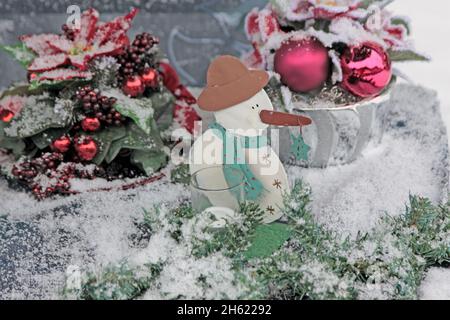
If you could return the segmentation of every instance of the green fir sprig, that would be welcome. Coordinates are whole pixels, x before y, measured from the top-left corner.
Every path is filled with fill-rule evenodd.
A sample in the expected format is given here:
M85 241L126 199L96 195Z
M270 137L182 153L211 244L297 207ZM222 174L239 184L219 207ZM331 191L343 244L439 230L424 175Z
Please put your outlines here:
M179 245L185 245L192 249L193 256L198 260L221 253L230 259L236 285L240 290L240 298L247 299L417 299L419 286L429 266L447 266L450 260L450 204L435 206L428 199L412 196L404 214L396 217L385 216L371 232L360 234L355 238L342 238L316 222L310 210L311 188L297 180L290 194L285 197L285 214L293 231L290 239L270 256L265 258L246 259L244 252L251 244L255 230L260 225L262 212L257 205L246 203L241 206L240 220L230 221L221 231L207 228L207 220L200 221L202 235L194 226L199 223L199 217L186 205L170 211L168 215L160 215L157 210L147 212L144 222L156 227L151 228L159 232L168 232ZM133 298L145 291L145 287L138 286L143 276L132 279L133 273L123 265L84 278L81 292L89 292L79 298ZM149 277L154 280L159 274L149 272ZM136 287L141 289L130 290L130 281ZM113 288L110 292L102 288ZM130 279L124 282L116 279ZM165 268L163 263L158 270Z

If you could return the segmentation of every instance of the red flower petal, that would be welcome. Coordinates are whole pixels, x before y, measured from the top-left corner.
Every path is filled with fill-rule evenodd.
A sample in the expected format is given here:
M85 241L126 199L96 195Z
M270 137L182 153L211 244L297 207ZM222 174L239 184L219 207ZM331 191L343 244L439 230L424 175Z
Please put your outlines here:
M314 17L318 19L322 19L331 20L339 15L341 13L332 12L325 10L327 9L321 8L315 8L313 9Z
M275 13L270 10L266 9L265 9L260 12L259 21L258 19L259 24L259 28L261 33L262 39L264 42L268 40L273 33L278 32L281 30L281 29L276 16Z
M188 104L193 104L197 102L197 100L196 99L186 87L182 85L180 85L177 89L174 94L178 100L180 100L184 101Z
M68 58L67 54L63 53L57 53L59 54L40 56L35 58L28 68L28 71L33 72L39 72L46 71L57 68L58 67L66 63L68 59Z
M245 22L245 29L248 39L252 42L256 40L255 37L258 38L259 30L259 26L258 22L259 14L258 8L255 8L251 11L250 11L246 17Z
M87 67L87 62L89 62L90 58L90 57L88 54L83 53L76 55L72 55L68 57L70 60L71 64L81 70L86 70L88 66Z
M123 52L124 48L124 44L120 42L119 43L107 42L107 43L94 50L90 59L101 56L106 55L114 56L119 54Z
M256 46L255 44L254 46L254 50L245 55L243 58L244 63L250 68L257 69L264 69L264 61L263 57L261 53Z
M179 104L174 105L173 114L174 119L177 123L188 131L192 134L194 131L194 125L196 121L200 121L202 119L201 118L193 107L188 105L187 106Z
M43 73L39 75L37 79L38 81L51 80L58 80L60 81L65 80L69 80L75 78L91 79L92 75L90 72L85 72L73 69L56 69L54 70L48 71Z
M406 38L407 31L405 27L403 25L400 25L396 26L391 26L385 30L390 34L388 35L390 35L399 40L402 40Z
M57 52L62 52L66 53L70 51L74 46L74 43L66 38L62 36L57 39L50 41L47 42L48 46L55 50Z
M80 29L75 33L75 40L74 42L83 46L90 44L94 36L96 30L96 26L99 18L99 14L97 10L91 8L85 11L84 11L81 17L80 25Z
M49 55L54 54L59 52L54 49L48 44L55 41L61 36L53 34L41 34L39 35L25 35L18 38L23 42L25 46L33 51L39 55Z
M131 26L131 22L137 14L139 10L134 7L127 15L123 16L117 17L113 20L99 25L95 34L94 42L101 45L109 41L121 41L123 37Z
M177 73L176 72L169 63L160 62L160 71L162 75L163 79L163 82L164 86L168 88L168 90L174 93L180 85L180 80Z

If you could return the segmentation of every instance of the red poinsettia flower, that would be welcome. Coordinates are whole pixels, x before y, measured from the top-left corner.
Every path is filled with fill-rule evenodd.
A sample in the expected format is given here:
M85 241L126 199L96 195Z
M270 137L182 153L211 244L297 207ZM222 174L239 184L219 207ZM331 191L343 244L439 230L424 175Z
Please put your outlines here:
M312 19L318 19L331 20L338 17L347 17L356 19L364 17L367 13L366 10L359 8L363 2L362 0L279 0L276 7L282 16L285 16L288 20L297 21L302 21Z
M110 22L98 23L99 14L96 10L91 8L84 12L81 17L80 28L73 30L73 37L70 39L64 35L51 34L31 35L22 36L20 39L26 46L38 55L28 67L29 73L44 73L37 80L48 80L55 79L62 80L77 77L83 78L89 76L87 70L89 62L96 57L108 55L109 56L116 55L122 53L124 47L130 43L126 33L131 26L131 22L139 10L134 9L127 15L116 18Z

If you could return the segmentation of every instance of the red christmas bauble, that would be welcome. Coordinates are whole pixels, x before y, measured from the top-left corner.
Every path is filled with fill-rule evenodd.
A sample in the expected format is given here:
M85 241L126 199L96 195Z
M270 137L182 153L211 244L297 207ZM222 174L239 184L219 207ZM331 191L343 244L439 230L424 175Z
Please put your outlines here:
M88 137L85 138L80 140L79 140L75 146L75 148L80 159L87 161L92 161L90 160L94 159L98 152L98 147L96 143L92 138Z
M283 42L280 48L276 51L274 59L274 69L281 77L281 81L293 91L298 92L307 92L318 88L322 86L328 77L330 72L330 61L326 47L319 41L314 38L299 40L290 40Z
M53 141L52 145L52 149L59 152L63 153L67 152L70 148L71 144L71 142L70 138L66 136L63 136Z
M33 81L37 79L36 78L38 77L38 74L30 72L28 72L28 79L29 81Z
M122 89L125 94L132 97L136 97L140 95L144 92L145 88L145 87L140 77L131 77L126 80L124 85Z
M158 86L158 73L155 69L151 68L147 68L140 74L141 80L146 87L154 88Z
M0 112L0 120L7 123L11 121L14 116L14 113L12 111L5 109L1 109Z
M81 123L81 126L84 131L97 131L100 127L101 126L100 121L98 118L94 118L86 117L88 118L84 118Z
M392 76L391 61L386 51L378 44L368 42L360 45L347 48L344 52L341 58L341 63L343 74L342 87L354 95L359 97L366 98L375 96L381 92L389 83Z

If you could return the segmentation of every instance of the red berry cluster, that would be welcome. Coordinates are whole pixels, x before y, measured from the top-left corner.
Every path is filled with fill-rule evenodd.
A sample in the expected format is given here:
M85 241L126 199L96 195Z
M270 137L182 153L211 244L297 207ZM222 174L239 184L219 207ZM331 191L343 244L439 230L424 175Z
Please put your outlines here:
M86 170L81 166L77 166L74 162L67 163L63 163L63 154L56 152L51 153L46 153L37 158L20 163L13 167L12 174L32 190L33 195L38 199L42 199L47 198L55 194L65 194L69 193L71 188L70 179L76 178L93 180L98 176L104 175L104 170L98 167L93 170ZM45 184L42 183L44 177Z
M11 173L18 178L23 183L30 187L33 193L38 199L42 199L58 191L66 190L71 186L67 184L68 178L62 177L55 179L56 183L47 185L44 187L36 181L39 175L43 175L47 176L48 180L54 178L54 173L63 160L63 154L56 152L51 153L46 153L39 157L26 161L14 166Z
M74 41L75 37L75 33L74 30L70 28L67 24L63 24L62 27L62 31L63 31L66 38L71 41Z
M76 98L81 103L83 112L86 117L81 124L82 129L86 131L95 131L99 129L102 123L105 125L112 125L121 126L127 119L119 113L114 107L117 101L114 97L109 98L100 94L100 91L89 86L85 86L76 92Z
M130 77L137 75L143 72L146 65L151 66L154 64L152 57L148 54L150 50L154 45L159 43L159 39L153 36L148 33L144 32L144 33L137 35L135 39L131 45L126 48L124 53L118 57L118 62L121 66L119 70L119 81L123 82Z

